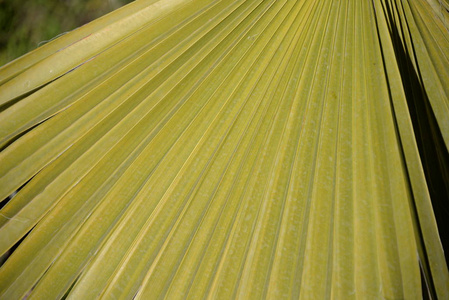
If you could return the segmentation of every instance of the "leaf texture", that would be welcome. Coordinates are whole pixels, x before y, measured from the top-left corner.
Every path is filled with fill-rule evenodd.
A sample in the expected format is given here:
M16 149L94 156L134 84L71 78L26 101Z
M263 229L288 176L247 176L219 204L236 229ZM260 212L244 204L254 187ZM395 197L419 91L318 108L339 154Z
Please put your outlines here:
M423 293L434 299L449 299L449 275L443 246L447 254L449 181L449 43L447 2L427 0L314 1L262 0L139 0L51 42L0 69L0 199L4 199L0 214L0 252L6 260L0 269L0 299L57 299L65 297L72 299L199 299L420 299Z

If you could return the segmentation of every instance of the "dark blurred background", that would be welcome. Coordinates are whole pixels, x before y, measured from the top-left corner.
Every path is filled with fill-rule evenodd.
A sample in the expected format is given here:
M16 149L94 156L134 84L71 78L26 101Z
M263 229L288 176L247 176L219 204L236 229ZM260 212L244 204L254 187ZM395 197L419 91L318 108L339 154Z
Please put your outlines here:
M109 12L118 8L123 5L133 1L134 0L0 0L0 66L32 50L37 48L39 44L51 39L60 34L74 29Z

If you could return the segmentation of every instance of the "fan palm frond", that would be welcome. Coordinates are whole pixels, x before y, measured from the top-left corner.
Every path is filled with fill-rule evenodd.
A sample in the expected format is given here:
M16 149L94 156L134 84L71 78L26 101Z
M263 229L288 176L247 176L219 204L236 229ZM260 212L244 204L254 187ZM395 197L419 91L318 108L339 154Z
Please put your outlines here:
M48 43L0 69L0 199L5 203L0 212L0 253L8 256L0 270L0 299L118 298L123 299L196 298L287 299L420 299L423 291L433 298L448 299L449 277L443 245L447 252L449 181L449 43L447 2L432 0L315 1L261 0L139 0Z

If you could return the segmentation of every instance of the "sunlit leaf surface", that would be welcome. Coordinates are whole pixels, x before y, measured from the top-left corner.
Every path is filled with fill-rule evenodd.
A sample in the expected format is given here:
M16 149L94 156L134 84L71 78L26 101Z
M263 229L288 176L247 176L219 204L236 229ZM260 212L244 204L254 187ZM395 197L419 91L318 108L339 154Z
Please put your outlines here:
M0 69L0 199L5 199L0 214L0 252L6 260L0 270L0 299L58 299L65 296L69 299L204 299L420 299L424 294L436 299L449 299L449 277L443 246L446 250L449 189L449 42L447 1L427 0L159 0L139 0L47 44Z

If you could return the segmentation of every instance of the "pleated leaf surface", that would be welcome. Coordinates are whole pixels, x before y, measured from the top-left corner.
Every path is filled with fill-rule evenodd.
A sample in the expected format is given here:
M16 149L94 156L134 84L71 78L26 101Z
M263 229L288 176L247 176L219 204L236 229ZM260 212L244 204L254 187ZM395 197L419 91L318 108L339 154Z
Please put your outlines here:
M425 0L297 0L139 0L69 33L0 68L0 200L0 252L4 261L0 269L0 299L203 299L421 299L423 293L433 299L449 299L449 275L446 261L449 211L449 42L447 1Z

